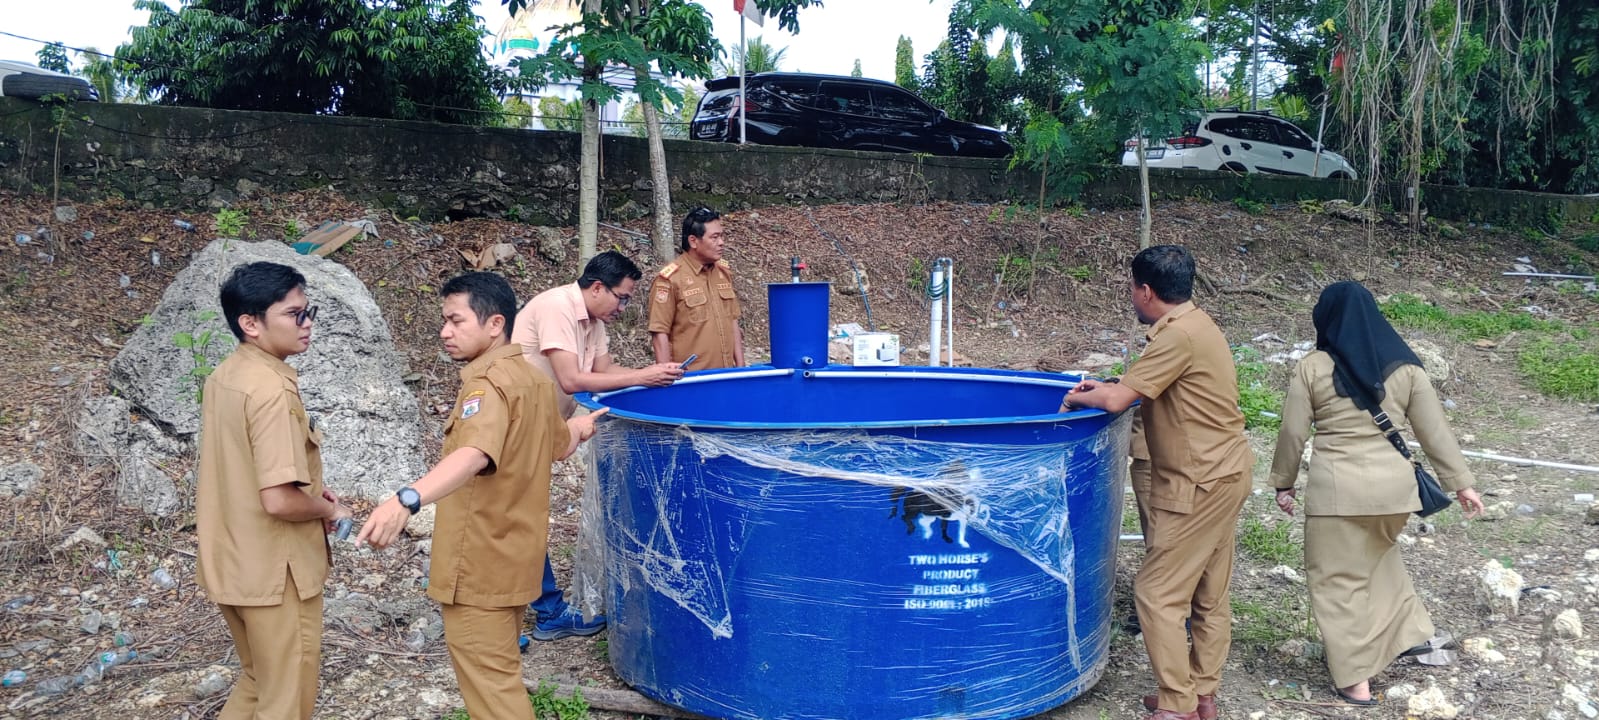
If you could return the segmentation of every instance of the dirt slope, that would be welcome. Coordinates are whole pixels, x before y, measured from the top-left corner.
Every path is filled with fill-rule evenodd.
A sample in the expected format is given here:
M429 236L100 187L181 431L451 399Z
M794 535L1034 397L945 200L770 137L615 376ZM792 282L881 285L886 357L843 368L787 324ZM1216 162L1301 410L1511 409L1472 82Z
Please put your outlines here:
M106 203L75 205L76 219L58 221L45 198L0 194L0 353L0 467L27 459L46 471L40 490L4 503L0 519L0 602L26 594L35 601L0 615L0 669L25 668L34 680L74 670L110 643L110 630L81 631L80 613L92 608L135 633L147 659L86 690L45 702L14 689L0 690L0 717L212 717L223 697L195 698L194 687L215 666L232 662L225 626L192 585L193 527L184 518L156 521L112 506L111 473L72 448L73 420L84 398L104 393L108 363L189 256L213 237L214 218ZM936 204L763 209L728 217L728 258L738 273L753 358L765 356L765 283L786 281L791 255L809 263L808 278L835 282L831 319L900 333L907 349L927 342L926 269L936 256L955 260L956 350L974 366L1058 369L1082 367L1090 353L1120 354L1130 326L1124 267L1136 244L1137 216L1132 212L1058 211L1043 217L1005 206ZM1313 338L1308 311L1321 287L1335 279L1360 278L1377 294L1414 293L1453 311L1535 311L1576 328L1599 324L1599 300L1569 287L1500 276L1522 256L1542 271L1566 272L1599 266L1599 259L1565 242L1465 227L1453 238L1412 235L1383 224L1368 238L1365 227L1291 204L1254 215L1234 205L1171 200L1156 207L1156 240L1192 247L1206 281L1198 298L1234 341L1269 353L1283 347L1251 339L1270 333L1289 344ZM1523 718L1581 714L1562 694L1567 683L1597 700L1594 635L1554 647L1538 641L1546 614L1574 607L1592 627L1599 617L1599 543L1573 497L1599 488L1599 475L1474 462L1490 501L1528 507L1494 523L1460 523L1457 514L1407 531L1413 575L1435 619L1459 636L1489 638L1507 658L1499 663L1468 657L1449 669L1399 664L1378 679L1380 687L1437 684L1462 717ZM438 429L433 409L454 399L456 367L438 352L436 286L463 268L458 251L537 237L530 226L489 219L443 224L406 222L325 191L273 197L247 206L246 238L281 239L288 224L307 229L325 220L373 219L380 233L335 254L372 289L410 366L424 417ZM1240 529L1254 547L1241 551L1236 579L1237 639L1222 694L1227 717L1357 717L1356 711L1332 703L1323 666L1296 639L1314 639L1302 588L1269 572L1282 551L1291 566L1299 525L1280 518L1264 496L1250 500ZM1599 463L1594 406L1544 398L1519 376L1515 353L1527 340L1514 332L1477 346L1441 332L1406 332L1436 346L1453 371L1439 391L1452 405L1451 420L1467 447L1584 464ZM405 627L329 612L320 716L343 718L437 717L460 705L441 642L408 649ZM390 554L340 549L329 598L355 590L396 606L417 602L421 558L409 540ZM1092 692L1047 716L1072 720L1137 716L1137 697L1152 687L1140 640L1118 632L1106 676ZM615 687L602 638L536 644L524 662L529 677ZM1515 618L1491 618L1471 597L1477 570L1489 557L1508 562L1547 592L1530 593ZM503 270L522 297L576 278L575 251L554 264L530 240ZM567 577L580 481L568 466L556 481L554 536L559 576ZM643 362L648 349L639 309L612 328L612 347L626 363ZM57 550L63 539L87 525L117 549L118 569L100 549ZM650 274L652 250L632 235L607 230L601 244L637 256ZM179 578L178 590L158 591L146 578L158 564ZM1404 702L1393 701L1358 717L1404 718ZM1122 595L1139 553L1129 544L1118 571ZM864 273L867 294L852 293L851 259ZM1254 437L1260 458L1270 453L1271 433ZM1272 365L1267 383L1284 386L1284 368Z

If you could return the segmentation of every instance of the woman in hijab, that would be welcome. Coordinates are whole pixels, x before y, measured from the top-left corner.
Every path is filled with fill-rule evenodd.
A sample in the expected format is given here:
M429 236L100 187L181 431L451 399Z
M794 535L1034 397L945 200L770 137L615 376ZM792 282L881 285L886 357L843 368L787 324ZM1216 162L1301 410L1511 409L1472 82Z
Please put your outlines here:
M1478 516L1483 506L1439 401L1417 357L1381 314L1369 290L1354 281L1327 286L1313 310L1317 350L1299 361L1290 383L1270 476L1280 509L1292 516L1303 449L1314 425L1314 444L1304 498L1306 567L1313 613L1322 633L1335 692L1346 703L1375 706L1369 679L1399 657L1421 655L1436 649L1435 627L1413 588L1395 542L1410 513L1421 508L1412 464L1388 442L1368 410L1376 402L1402 434L1413 434L1424 449L1443 488L1455 493L1468 518Z

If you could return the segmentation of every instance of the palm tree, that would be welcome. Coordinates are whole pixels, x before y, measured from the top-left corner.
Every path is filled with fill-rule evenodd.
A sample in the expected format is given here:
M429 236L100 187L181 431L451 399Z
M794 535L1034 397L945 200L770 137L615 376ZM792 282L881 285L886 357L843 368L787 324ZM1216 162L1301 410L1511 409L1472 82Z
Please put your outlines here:
M116 58L100 52L93 47L86 47L78 52L83 64L78 74L89 82L95 89L101 102L119 102L125 100L143 100L143 93L136 93L128 80L127 63Z
M752 74L756 73L780 71L787 48L776 48L763 42L762 35L748 41L746 56L745 72ZM729 58L717 61L717 72L723 76L737 76L739 72L738 52L736 49L729 53Z

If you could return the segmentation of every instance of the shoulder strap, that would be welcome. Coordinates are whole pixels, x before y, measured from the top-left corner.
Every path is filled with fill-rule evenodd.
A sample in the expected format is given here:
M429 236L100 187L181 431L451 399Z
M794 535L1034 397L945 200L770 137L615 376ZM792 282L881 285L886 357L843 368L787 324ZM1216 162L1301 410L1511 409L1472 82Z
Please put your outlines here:
M1371 395L1368 388L1358 386L1351 381L1344 384L1353 391L1363 393L1371 403L1368 411L1372 416L1374 422L1384 434L1389 443L1406 459L1413 464L1419 464L1410 451L1404 439L1394 426L1386 412L1382 409L1379 401Z

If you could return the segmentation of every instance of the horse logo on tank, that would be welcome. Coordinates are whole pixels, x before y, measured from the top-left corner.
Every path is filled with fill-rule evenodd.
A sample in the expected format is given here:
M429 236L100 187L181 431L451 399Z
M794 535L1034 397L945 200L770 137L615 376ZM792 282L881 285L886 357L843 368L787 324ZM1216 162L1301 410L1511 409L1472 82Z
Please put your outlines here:
M931 540L934 535L933 525L938 524L938 535L944 542L970 548L966 535L968 523L979 516L982 507L975 498L952 488L960 482L948 483L940 482L937 489L924 490L903 486L893 488L890 494L890 518L899 517L905 526L907 535L916 534L919 528L923 540ZM964 477L973 481L977 480L976 470L969 471L957 460L949 466L941 476L946 479ZM950 524L956 525L955 535L951 537Z

